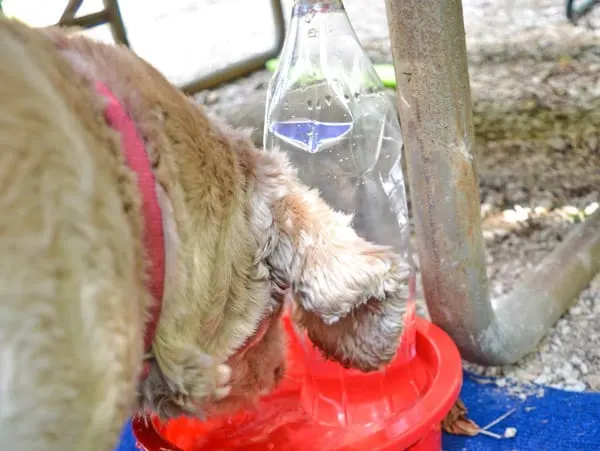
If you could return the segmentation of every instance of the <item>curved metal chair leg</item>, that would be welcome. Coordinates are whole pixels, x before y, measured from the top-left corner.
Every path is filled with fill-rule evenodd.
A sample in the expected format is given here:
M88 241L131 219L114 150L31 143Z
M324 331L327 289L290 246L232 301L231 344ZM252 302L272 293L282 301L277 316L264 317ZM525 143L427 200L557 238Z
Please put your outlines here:
M481 224L479 187L476 166L470 90L461 0L386 0L397 82L397 100L405 142L409 183L425 297L432 320L452 336L465 359L482 364L495 365L514 363L530 352L600 269L600 210L577 228L506 296L493 300L489 297Z

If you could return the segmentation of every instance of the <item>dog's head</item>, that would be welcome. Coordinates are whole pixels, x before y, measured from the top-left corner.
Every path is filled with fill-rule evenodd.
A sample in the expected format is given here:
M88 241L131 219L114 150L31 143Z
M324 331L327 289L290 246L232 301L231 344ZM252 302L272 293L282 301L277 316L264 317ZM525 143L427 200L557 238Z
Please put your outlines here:
M217 413L252 402L275 387L285 373L285 339L280 320L284 291L289 289L296 306L296 318L323 353L345 365L368 371L377 369L394 357L402 327L403 308L407 297L408 265L390 249L372 244L358 236L351 227L351 218L329 208L317 193L300 184L283 153L255 150L247 134L236 132L212 120L149 65L125 49L91 42L80 36L66 36L63 32L48 30L48 34L86 77L106 84L125 106L145 141L158 183L165 222L167 273L163 306L153 345L150 373L140 386L140 404L164 417L186 414Z
M405 303L408 297L409 265L390 249L370 243L358 236L352 228L350 217L334 211L313 191L299 183L285 156L278 152L266 152L255 149L248 138L215 122L210 122L210 133L223 133L223 154L232 156L238 167L231 168L243 189L232 215L240 208L243 213L238 226L222 237L221 253L212 255L213 262L222 262L212 273L222 271L230 277L223 283L220 278L203 278L202 269L193 262L206 261L204 256L216 238L207 238L207 226L193 240L204 240L205 246L196 248L198 253L189 256L183 269L187 276L178 280L178 290L194 279L195 298L182 297L167 314L171 324L155 342L155 350L159 358L154 381L162 381L147 392L153 409L166 416L197 412L199 407L207 414L216 414L251 404L276 386L285 373L285 336L279 319L286 291L294 301L294 319L307 331L310 338L327 356L346 366L368 371L377 370L394 357L402 329ZM179 339L184 347L191 342L176 325L186 320L187 329L196 333L195 349L207 353L232 368L226 397L215 391L215 385L206 385L210 368L191 370L192 365L180 361L173 367L173 360L184 354L169 347ZM229 296L219 299L214 296L203 298L204 293L213 293L220 282ZM224 233L229 218L224 216L216 223ZM167 376L169 368L177 368L176 375ZM187 383L172 386L172 381L180 379ZM192 322L190 312L199 312ZM178 315L182 316L179 323L172 321ZM197 390L190 391L185 384Z
M194 106L197 128L182 129L191 133L174 139L179 145L174 154L187 201L178 208L187 218L178 224L177 234L180 245L177 259L179 273L172 289L178 295L165 306L154 346L157 364L145 392L152 408L163 416L202 413L212 415L251 404L277 386L285 372L285 336L279 317L283 308L283 292L288 292L295 305L294 317L324 354L346 366L368 371L377 370L394 357L402 329L405 304L408 297L409 264L389 248L371 243L358 236L351 226L351 217L332 210L317 193L299 182L285 155L277 151L267 152L255 149L248 136L208 118ZM211 375L212 367L205 362L207 355L231 368L231 376L226 383ZM207 170L207 159L214 166ZM173 120L169 113L165 123Z

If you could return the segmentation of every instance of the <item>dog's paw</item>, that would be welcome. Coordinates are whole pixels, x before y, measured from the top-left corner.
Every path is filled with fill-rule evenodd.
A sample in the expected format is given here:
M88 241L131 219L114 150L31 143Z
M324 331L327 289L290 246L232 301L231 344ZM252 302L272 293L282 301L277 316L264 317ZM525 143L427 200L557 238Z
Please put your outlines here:
M166 366L164 372L156 360L152 362L150 371L146 379L141 383L140 388L141 403L144 410L156 413L159 417L167 419L184 415L204 418L204 406L208 404L220 401L228 396L231 391L231 368L227 365L219 362L214 358L196 350L191 350L178 356L182 363L175 368Z
M228 365L217 362L214 358L199 351L193 351L190 357L184 365L184 372L182 384L185 392L195 401L211 402L218 401L228 396L231 391L231 369Z

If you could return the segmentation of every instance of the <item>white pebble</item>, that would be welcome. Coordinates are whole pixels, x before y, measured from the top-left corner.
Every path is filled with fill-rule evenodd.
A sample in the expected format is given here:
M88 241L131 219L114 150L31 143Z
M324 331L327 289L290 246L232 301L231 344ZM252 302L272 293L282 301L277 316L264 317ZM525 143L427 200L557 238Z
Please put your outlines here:
M572 383L566 386L565 389L569 391L580 392L581 392L585 391L587 387L585 383L580 381L577 381L579 382Z

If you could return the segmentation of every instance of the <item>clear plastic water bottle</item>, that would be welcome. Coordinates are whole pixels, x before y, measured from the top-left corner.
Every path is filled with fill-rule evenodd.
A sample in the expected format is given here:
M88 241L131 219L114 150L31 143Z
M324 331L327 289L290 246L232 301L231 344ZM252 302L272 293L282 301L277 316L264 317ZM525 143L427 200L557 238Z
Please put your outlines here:
M406 196L401 164L402 136L396 109L377 74L372 63L357 39L341 0L295 0L291 21L278 67L270 83L267 96L264 138L264 146L268 150L278 147L286 152L297 169L300 179L309 186L319 189L323 197L333 208L354 215L353 228L364 238L377 243L392 246L410 262L409 238Z
M340 0L296 0L288 32L278 67L269 85L265 117L264 144L267 150L278 147L286 152L304 183L319 190L324 198L333 208L353 215L353 227L363 238L379 244L392 246L412 268L405 187L401 165L402 137L397 112L370 60L360 45ZM366 375L344 370L324 360L320 353L309 346L304 345L306 376L302 386L302 404L314 420L327 426L344 427L372 427L401 412L412 400L394 395L398 373L405 380L414 380L415 330L414 271L408 281L409 297L406 301L405 327L394 362L382 371ZM373 388L372 397L364 396L365 385ZM308 338L299 331L300 343L307 343Z

